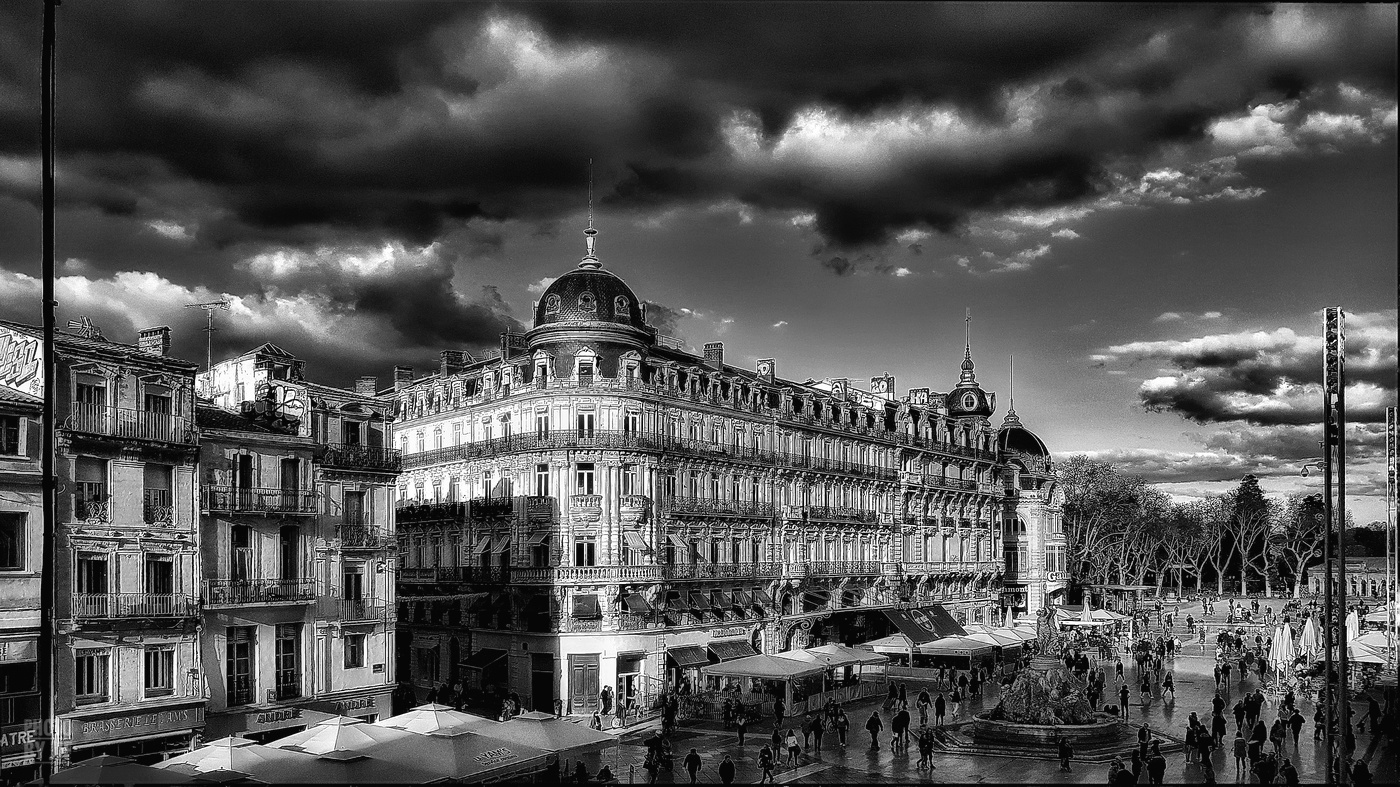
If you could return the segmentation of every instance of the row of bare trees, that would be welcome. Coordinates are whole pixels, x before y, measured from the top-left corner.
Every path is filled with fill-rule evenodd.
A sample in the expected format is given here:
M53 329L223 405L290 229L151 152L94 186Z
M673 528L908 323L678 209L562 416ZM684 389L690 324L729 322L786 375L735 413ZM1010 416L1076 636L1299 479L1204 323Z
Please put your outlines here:
M1291 585L1294 597L1301 593L1307 567L1320 563L1324 533L1321 499L1317 496L1291 495L1282 501L1264 496L1255 477L1247 474L1230 493L1179 503L1140 477L1118 471L1111 463L1096 461L1081 455L1059 465L1058 474L1065 501L1064 516L1069 564L1080 584L1155 584L1159 596L1167 583L1186 593L1189 585L1200 591L1209 580L1215 593L1224 594L1227 579L1237 579L1240 592L1261 591L1271 596L1276 586Z

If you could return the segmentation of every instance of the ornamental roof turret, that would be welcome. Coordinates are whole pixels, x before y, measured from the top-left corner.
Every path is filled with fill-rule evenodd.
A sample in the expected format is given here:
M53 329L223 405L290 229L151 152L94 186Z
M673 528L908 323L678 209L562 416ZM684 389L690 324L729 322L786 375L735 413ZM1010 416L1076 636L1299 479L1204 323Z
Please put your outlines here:
M1050 453L1041 439L1024 426L1014 408L1014 356L1011 367L1011 383L1009 407L997 436L998 447L1003 451L1017 451L1032 456L1049 457Z
M575 269L561 276L549 285L536 306L534 327L573 323L615 323L647 331L642 307L631 288L619 277L603 268L596 254L595 242L599 231L593 227L591 193L588 226L584 231L586 252Z
M949 415L953 417L988 417L995 411L995 397L982 390L976 380L974 366L970 349L970 312L966 319L965 338L965 352L958 384L945 395L945 405Z

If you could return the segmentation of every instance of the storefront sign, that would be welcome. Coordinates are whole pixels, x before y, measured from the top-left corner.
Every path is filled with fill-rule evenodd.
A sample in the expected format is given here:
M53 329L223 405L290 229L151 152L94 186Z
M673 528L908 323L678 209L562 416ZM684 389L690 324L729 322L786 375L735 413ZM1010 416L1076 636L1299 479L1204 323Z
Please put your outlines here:
M265 727L280 727L286 722L298 720L304 716L301 708L281 708L279 709L248 714L247 724L249 729Z
M0 640L0 663L12 663L37 661L37 642L34 638L26 640Z
M0 328L0 385L23 393L42 398L43 390L41 373L43 361L42 345L39 339L4 328Z
M125 713L99 718L69 718L71 740L73 744L86 744L115 739L151 735L188 730L202 726L204 722L205 708L201 701L200 705L182 708L170 708L147 712Z
M474 760L483 766L490 767L507 763L517 758L514 752L508 748L503 747L485 752L475 756Z
M711 636L716 639L721 638L747 636L748 630L744 627L733 627L716 629L711 631Z
M1068 579L1068 572L1050 571L1047 574L1047 581L1064 581Z
M334 703L338 712L342 715L350 715L351 712L361 710L375 708L377 707L375 700L369 697L362 697L353 699L337 701Z
M0 758L8 758L12 756L33 752L37 752L39 746L38 739L38 722L28 724L17 724L0 727Z

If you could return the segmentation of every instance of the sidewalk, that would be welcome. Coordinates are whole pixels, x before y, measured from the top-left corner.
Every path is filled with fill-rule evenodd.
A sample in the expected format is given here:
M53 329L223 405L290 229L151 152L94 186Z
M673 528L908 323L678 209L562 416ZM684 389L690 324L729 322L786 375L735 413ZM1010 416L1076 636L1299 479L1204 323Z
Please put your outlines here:
M825 735L821 753L809 748L794 767L783 765L775 772L778 783L870 784L923 782L940 783L994 782L1052 784L1103 784L1108 766L1075 762L1071 773L1060 772L1057 761L935 752L933 773L917 769L918 749L896 755L889 749L890 712L879 713L885 726L879 750L871 750L863 725L873 709L881 707L881 698L872 698L845 708L852 727L847 747L840 747L833 732ZM689 783L680 761L694 747L702 758L701 783L719 783L717 768L726 753L736 765L736 784L754 784L760 777L756 756L774 728L771 718L749 726L746 745L740 748L735 732L723 730L720 722L684 722L671 739L675 757L674 772L660 772L657 783ZM1134 727L1144 722L1175 737L1183 737L1189 713L1196 712L1200 718L1209 719L1213 691L1212 656L1186 655L1168 662L1177 686L1177 701L1168 705L1157 699L1146 710L1134 702L1128 720ZM653 732L633 727L620 737L618 746L583 758L593 773L605 761L622 781L645 783L648 775L642 767L646 752L641 742ZM1283 751L1298 769L1303 783L1322 783L1322 744L1311 741L1313 705L1305 700L1301 709L1308 721L1296 751L1290 740ZM1396 782L1400 777L1396 764L1397 750L1389 742L1374 746L1371 734L1357 737L1358 755L1366 758L1377 784ZM1202 783L1202 767L1184 762L1184 754L1168 755L1167 783ZM998 686L990 685L980 699L965 703L957 723L967 722L973 713L996 706ZM1217 749L1212 757L1218 782L1236 782L1233 755ZM1229 704L1257 686L1254 677L1240 682L1234 675L1225 698ZM1139 676L1130 660L1124 674L1131 684ZM919 685L907 683L908 695L917 696ZM1266 707L1265 718L1271 721L1277 709ZM785 727L798 728L800 720L785 720ZM1359 716L1365 705L1356 705ZM917 723L917 711L910 711Z

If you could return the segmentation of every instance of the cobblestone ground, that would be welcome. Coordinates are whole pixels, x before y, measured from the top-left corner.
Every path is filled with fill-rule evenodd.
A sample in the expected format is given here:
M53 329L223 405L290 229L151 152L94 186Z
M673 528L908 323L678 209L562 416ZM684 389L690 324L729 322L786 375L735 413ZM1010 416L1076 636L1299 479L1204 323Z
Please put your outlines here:
M1057 761L936 751L932 772L916 768L917 747L906 754L891 751L888 736L891 713L881 712L886 731L878 750L872 750L863 726L871 711L882 704L878 699L846 707L853 726L847 746L836 745L833 733L825 736L821 752L808 748L793 766L781 765L776 772L777 783L968 783L1103 784L1107 778L1108 763L1075 762L1070 773L1061 772ZM683 722L671 739L676 758L673 772L660 771L657 783L690 783L680 761L694 747L704 762L697 781L708 784L720 783L717 767L727 753L736 765L736 784L753 784L759 782L758 752L772 731L771 719L749 727L746 745L739 747L736 734L716 722ZM1213 647L1202 656L1198 645L1169 663L1178 691L1173 704L1156 700L1145 710L1137 703L1136 670L1130 659L1124 666L1134 698L1128 721L1134 726L1147 722L1151 727L1182 739L1190 712L1208 720L1213 692ZM635 728L620 736L618 746L584 758L592 773L605 761L623 782L645 783L648 775L642 767L646 752L640 741L653 730ZM1303 783L1323 784L1322 744L1312 742L1312 703L1303 701L1302 712L1308 720L1296 750L1290 739L1282 754L1293 761ZM1368 733L1357 735L1357 755L1366 758L1376 784L1400 783L1395 743L1375 739ZM1187 763L1183 753L1168 754L1167 783L1203 783L1202 766ZM1218 783L1249 783L1250 775L1236 777L1233 755L1222 748L1214 752L1213 761ZM998 699L994 686L991 691L963 706L958 722L969 720L970 714L994 707ZM1226 708L1258 684L1254 677L1241 681L1232 673ZM1264 709L1266 723L1274 719L1275 708ZM1366 711L1363 702L1354 706L1357 719ZM907 685L910 699L917 695L918 685ZM1231 738L1235 722L1229 717Z

